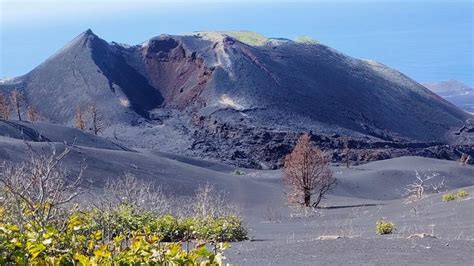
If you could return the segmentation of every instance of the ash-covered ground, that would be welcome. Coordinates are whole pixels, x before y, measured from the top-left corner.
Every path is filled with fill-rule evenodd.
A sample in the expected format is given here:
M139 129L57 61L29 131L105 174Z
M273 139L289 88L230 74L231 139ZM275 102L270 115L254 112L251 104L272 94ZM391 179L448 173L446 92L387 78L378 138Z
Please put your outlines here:
M33 132L24 127L21 134L4 125L1 129L3 134L0 138L0 161L18 162L29 159L28 145L48 151L53 147L62 149L66 140L72 151L62 165L71 171L77 171L82 164L87 165L84 176L91 189L99 191L106 181L129 173L162 186L164 191L177 197L188 197L199 185L210 183L227 192L229 200L240 207L249 231L250 240L232 244L232 248L226 252L228 262L240 265L307 265L352 264L377 265L381 264L471 265L474 259L474 167L470 165L462 166L458 162L418 157L403 157L378 161L349 167L333 165L332 169L339 183L322 203L321 208L314 210L295 209L287 206L282 183L280 170L262 170L239 168L219 163L145 149L129 149L108 140L68 128L41 124ZM445 186L438 194L427 191L424 198L415 202L407 202L406 187L415 181L416 172L428 174L437 173L437 177L431 180L434 184L444 181ZM378 236L375 231L375 222L383 217L395 223L395 233L385 236ZM441 198L444 192L464 190L471 195L461 200L443 202ZM235 175L235 169L241 170L242 175ZM61 132L69 131L66 139Z

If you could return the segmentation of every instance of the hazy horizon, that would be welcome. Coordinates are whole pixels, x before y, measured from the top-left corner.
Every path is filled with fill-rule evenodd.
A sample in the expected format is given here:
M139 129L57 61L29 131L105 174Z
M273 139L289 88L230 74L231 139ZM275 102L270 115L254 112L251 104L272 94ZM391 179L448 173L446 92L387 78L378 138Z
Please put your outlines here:
M117 2L105 0L97 1L17 1L1 0L0 77L9 77L23 75L38 65L76 36L89 28L105 40L129 44L138 44L152 37L163 33L174 34L203 30L246 30L258 32L268 37L280 37L293 39L304 34L353 57L374 60L399 70L421 83L453 79L460 81L470 86L474 85L473 77L472 2L468 1L359 1L307 1L296 3L289 3L285 1L254 3L247 1L234 2L230 1L185 1L181 2L159 1Z

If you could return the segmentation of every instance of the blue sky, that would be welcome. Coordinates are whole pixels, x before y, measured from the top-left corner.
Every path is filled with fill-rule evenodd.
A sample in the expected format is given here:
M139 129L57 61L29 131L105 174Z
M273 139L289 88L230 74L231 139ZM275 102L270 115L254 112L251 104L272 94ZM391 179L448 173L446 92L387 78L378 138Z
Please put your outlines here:
M133 44L140 43L149 38L164 33L176 34L200 30L252 30L270 37L294 38L301 35L308 35L319 41L354 57L376 60L399 70L420 82L456 79L473 86L473 61L473 1L439 0L426 1L390 0L375 1L371 0L299 1L231 1L162 1L140 0L135 1L89 0L51 0L47 1L21 0L0 0L0 77L23 75L34 68L75 36L89 28L105 40Z

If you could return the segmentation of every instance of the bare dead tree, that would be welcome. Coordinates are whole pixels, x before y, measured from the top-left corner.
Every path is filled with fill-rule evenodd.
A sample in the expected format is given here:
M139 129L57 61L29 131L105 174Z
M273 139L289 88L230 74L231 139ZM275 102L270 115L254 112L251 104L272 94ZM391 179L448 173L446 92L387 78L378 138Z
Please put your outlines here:
M29 121L33 122L38 120L39 116L38 112L30 105L29 105L27 109L27 113L28 115Z
M11 119L10 118L10 104L8 98L2 93L0 93L0 119L7 120Z
M84 130L86 127L85 113L83 108L81 107L80 107L76 110L75 115L75 119L74 123L75 127L79 129Z
M23 94L19 90L15 89L11 91L10 97L10 101L13 106L14 110L16 111L18 120L20 121L22 120L21 113L21 108L23 101Z
M122 178L108 181L105 186L101 204L109 205L107 207L114 208L123 204L131 206L140 209L150 211L158 215L170 213L172 208L171 205L172 201L170 196L165 195L162 190L161 186L156 187L150 182L144 181L146 180L136 178L133 174L127 173Z
M95 104L91 104L89 108L91 117L92 126L92 130L95 135L98 135L103 129L102 117L98 111L96 104L94 103Z
M40 153L28 145L29 150L31 154L30 160L19 164L7 163L0 164L0 187L2 196L4 200L9 202L8 206L13 206L13 208L8 210L9 215L21 229L25 223L32 222L37 226L44 228L49 224L54 222L63 223L65 208L61 207L71 202L83 191L80 186L84 167L81 167L79 173L74 175L69 174L62 166L63 159L71 152L67 146L62 152L58 152L53 145L50 152L44 151Z
M329 166L330 162L325 153L311 143L309 134L303 134L298 140L296 145L292 152L285 157L283 172L283 181L287 188L287 193L290 203L295 203L307 207L317 207L327 192L336 185L336 180L333 176Z
M416 180L412 183L407 185L406 189L406 195L408 195L408 199L413 202L419 200L423 198L426 192L430 192L439 193L445 186L444 179L438 183L434 183L431 181L440 175L437 173L427 174L419 171L415 171L415 176Z
M429 185L431 186L431 192L436 193L441 193L444 189L445 191L446 186L444 178L443 180L437 183Z

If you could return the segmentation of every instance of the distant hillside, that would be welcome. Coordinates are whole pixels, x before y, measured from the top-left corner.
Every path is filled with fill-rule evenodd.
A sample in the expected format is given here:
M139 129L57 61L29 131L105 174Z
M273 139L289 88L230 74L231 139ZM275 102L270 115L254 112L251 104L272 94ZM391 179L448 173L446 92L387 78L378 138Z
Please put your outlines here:
M463 109L469 112L474 113L474 89L458 81L454 80L449 80L447 81L443 81L435 83L428 83L422 84L426 87L442 97Z

